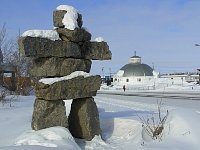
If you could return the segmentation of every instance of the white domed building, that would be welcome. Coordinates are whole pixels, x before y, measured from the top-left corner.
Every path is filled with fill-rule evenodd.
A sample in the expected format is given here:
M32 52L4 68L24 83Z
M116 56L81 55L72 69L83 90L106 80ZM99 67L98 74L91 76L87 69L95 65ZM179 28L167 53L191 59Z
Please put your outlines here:
M158 78L159 74L160 73L156 73L153 68L146 64L141 63L141 57L137 56L135 51L135 56L131 57L130 59L130 63L129 63L125 65L118 71L116 75L113 76L113 84L118 85L152 85L152 87L155 83L155 78Z

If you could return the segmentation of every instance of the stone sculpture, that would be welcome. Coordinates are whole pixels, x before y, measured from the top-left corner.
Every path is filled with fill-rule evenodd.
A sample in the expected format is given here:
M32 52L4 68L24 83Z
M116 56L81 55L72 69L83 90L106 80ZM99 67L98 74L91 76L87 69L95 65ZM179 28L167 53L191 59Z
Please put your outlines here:
M73 29L68 29L63 22L65 15L70 12L71 6L61 5L53 13L53 23L56 28L55 31L59 36L60 40L51 40L53 39L39 36L34 36L26 35L21 37L18 42L19 44L20 53L26 57L31 57L33 61L33 65L30 69L30 73L33 77L44 78L37 82L35 89L36 93L36 98L34 106L34 110L32 120L32 130L38 130L54 126L58 126L69 127L71 134L75 137L90 140L96 135L100 135L101 133L98 110L93 98L99 89L101 84L101 77L98 75L92 76L88 74L90 72L91 64L91 60L107 60L111 59L111 53L106 42L99 42L91 41L91 34L82 27L83 22L82 19L82 15L75 11L76 20L77 26ZM66 115L66 109L63 100L68 100L73 98L70 114L68 119Z

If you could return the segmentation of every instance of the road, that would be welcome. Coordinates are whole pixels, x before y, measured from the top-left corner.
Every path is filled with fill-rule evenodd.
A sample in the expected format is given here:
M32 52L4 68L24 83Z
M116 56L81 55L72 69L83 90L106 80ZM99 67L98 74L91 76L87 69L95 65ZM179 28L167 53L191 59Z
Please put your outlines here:
M193 109L198 110L200 110L200 94L197 92L192 92L194 93L188 92L147 92L140 92L142 91L136 92L131 92L127 91L125 92L107 91L98 91L97 96L99 97L110 98L118 100L122 100L128 102L126 101L133 102L138 102L148 104L156 104L158 100L159 101L162 100L165 105L175 107L180 107Z
M120 92L112 91L98 91L98 94L102 94L115 95L132 96L142 97L146 97L163 98L178 99L195 100L200 100L200 93L196 92L163 92L155 91L147 92L149 91L142 92L144 91L130 92L128 91L124 92L118 91Z

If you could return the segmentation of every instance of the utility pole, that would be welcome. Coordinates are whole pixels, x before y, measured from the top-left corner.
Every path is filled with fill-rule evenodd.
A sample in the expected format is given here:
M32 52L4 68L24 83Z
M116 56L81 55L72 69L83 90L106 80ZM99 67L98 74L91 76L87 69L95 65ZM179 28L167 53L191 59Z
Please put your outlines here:
M152 67L154 71L154 62L152 62Z
M111 78L111 68L109 68L110 80Z
M200 84L200 69L197 69L197 72L199 76L199 86Z
M104 75L104 67L102 67L102 72L103 84L105 82Z
M200 69L197 69L197 72L199 76L199 82L198 80L200 86ZM200 46L200 44L197 44L196 42L195 46Z

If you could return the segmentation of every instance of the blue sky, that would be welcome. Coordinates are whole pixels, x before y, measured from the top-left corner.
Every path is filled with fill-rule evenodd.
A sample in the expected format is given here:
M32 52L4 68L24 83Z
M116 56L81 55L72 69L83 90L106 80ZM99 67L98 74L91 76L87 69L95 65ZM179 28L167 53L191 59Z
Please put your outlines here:
M142 56L142 62L150 65L151 66L154 64L156 70L162 73L170 72L191 71L195 72L197 68L200 68L200 47L195 47L194 43L200 43L200 0L1 0L0 11L0 26L2 26L5 22L9 36L16 36L19 31L22 33L27 30L34 29L53 29L52 12L57 6L63 4L74 6L83 16L83 26L87 28L92 35L92 40L101 35L108 43L113 55L112 61L93 61L91 73L101 74L102 66L104 68L105 73L109 73L110 68L113 73L118 71L121 67L129 62L129 58L134 55L134 51L137 51L137 55Z

